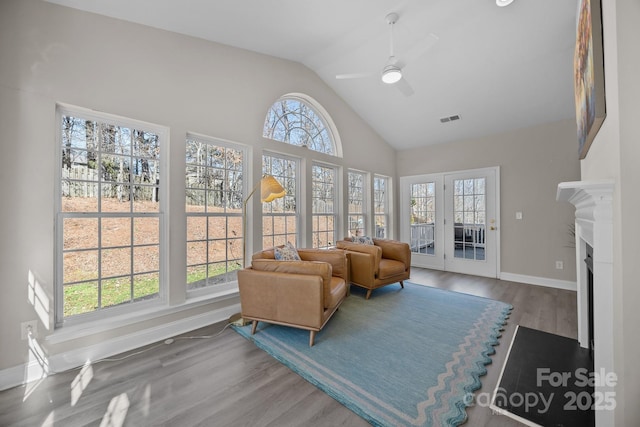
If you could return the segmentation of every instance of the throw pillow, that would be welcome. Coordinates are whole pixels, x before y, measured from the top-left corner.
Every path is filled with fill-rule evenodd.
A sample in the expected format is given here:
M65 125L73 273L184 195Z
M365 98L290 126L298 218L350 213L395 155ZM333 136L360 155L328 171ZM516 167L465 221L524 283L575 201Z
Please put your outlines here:
M355 243L361 244L374 245L373 239L371 237L367 236L352 236L351 240Z
M287 244L281 247L276 247L274 253L275 259L283 261L292 261L296 260L297 261L301 260L296 248L288 241Z

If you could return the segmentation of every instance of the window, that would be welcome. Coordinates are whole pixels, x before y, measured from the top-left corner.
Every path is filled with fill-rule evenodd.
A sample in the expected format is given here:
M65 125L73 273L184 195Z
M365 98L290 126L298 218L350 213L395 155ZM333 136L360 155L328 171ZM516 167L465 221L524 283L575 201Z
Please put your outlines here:
M389 238L388 231L389 205L388 196L389 178L377 175L374 178L374 219L375 227L374 236L377 238Z
M482 177L467 179L453 179L453 186L454 190L453 201L454 233L454 244L456 249L454 253L454 258L461 258L481 260L485 260L485 241L486 219L486 178Z
M365 230L367 230L366 206L365 195L366 194L365 181L367 176L364 172L348 171L348 228L349 236L360 236L365 235Z
M65 320L78 315L98 314L107 309L131 310L144 302L157 301L164 291L161 257L163 253L163 198L160 157L163 128L108 115L101 115L88 111L59 107L60 145L56 239L57 243L56 286L57 299L56 324L61 325Z
M410 223L411 231L410 235L411 241L411 248L413 252L435 255L435 231L436 209L436 182L431 182L427 182L411 184L410 191Z
M319 104L309 97L302 95L287 95L275 102L269 110L265 119L263 137L294 145L308 148L312 150L331 155L337 155L337 146L334 140L337 133L330 130L328 116Z
M297 218L298 213L297 204L297 192L298 184L297 179L298 161L287 157L273 154L269 155L263 155L263 174L267 174L271 175L282 185L286 192L286 195L269 203L263 203L262 207L263 217L263 248L266 248L286 244L288 241L297 246L298 221Z
M244 149L240 146L200 137L188 136L186 143L186 207L187 229L187 289L190 290L228 283L236 280L236 272L242 265L242 216L243 194L243 174L245 166Z
M317 248L329 248L335 244L335 233L336 215L335 211L336 201L336 180L337 172L335 167L312 164L312 247Z

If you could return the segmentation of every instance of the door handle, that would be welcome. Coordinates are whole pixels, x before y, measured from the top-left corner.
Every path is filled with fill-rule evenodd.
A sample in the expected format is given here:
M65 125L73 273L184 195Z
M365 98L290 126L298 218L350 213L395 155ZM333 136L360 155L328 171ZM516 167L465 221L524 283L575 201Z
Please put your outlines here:
M496 230L496 227L492 226L490 226L490 230L493 230L491 231Z

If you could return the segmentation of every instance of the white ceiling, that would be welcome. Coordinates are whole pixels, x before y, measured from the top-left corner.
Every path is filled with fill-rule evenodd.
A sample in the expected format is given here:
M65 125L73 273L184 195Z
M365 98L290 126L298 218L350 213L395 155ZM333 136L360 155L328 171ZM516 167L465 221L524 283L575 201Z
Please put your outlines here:
M54 3L218 42L302 63L314 71L390 144L399 149L473 138L574 117L573 86L573 57L578 0L515 0L509 7L497 7L494 0L214 0L48 0ZM397 12L400 18L394 27L394 50L414 95L406 96L395 86L381 83L380 75L389 55L389 28L384 17L390 12ZM367 78L339 80L334 76L346 73L370 73ZM462 120L442 124L440 118L459 114Z

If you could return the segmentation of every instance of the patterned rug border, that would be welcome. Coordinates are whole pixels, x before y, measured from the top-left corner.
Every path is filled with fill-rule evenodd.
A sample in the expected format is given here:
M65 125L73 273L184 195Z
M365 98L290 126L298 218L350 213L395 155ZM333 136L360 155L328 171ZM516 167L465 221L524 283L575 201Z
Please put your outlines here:
M400 421L402 425L423 426L437 426L436 420L446 420L446 425L457 426L464 423L467 419L466 409L471 403L470 399L458 396L469 396L482 386L480 378L487 373L486 366L492 363L491 355L495 354L495 346L499 344L499 339L513 307L509 304L488 298L409 282L405 282L405 286L421 288L426 288L430 291L483 300L488 304L470 332L464 338L453 358L446 364L447 370L438 376L438 384L430 387L426 394L427 400L418 403L419 417L414 418L397 409L358 386L342 378L338 381L332 370L318 364L311 358L285 343L259 331L253 337L250 333L250 326L239 327L232 324L234 330L306 380L342 404L374 426L397 426ZM361 297L355 288L356 298ZM427 411L435 405L435 410Z

